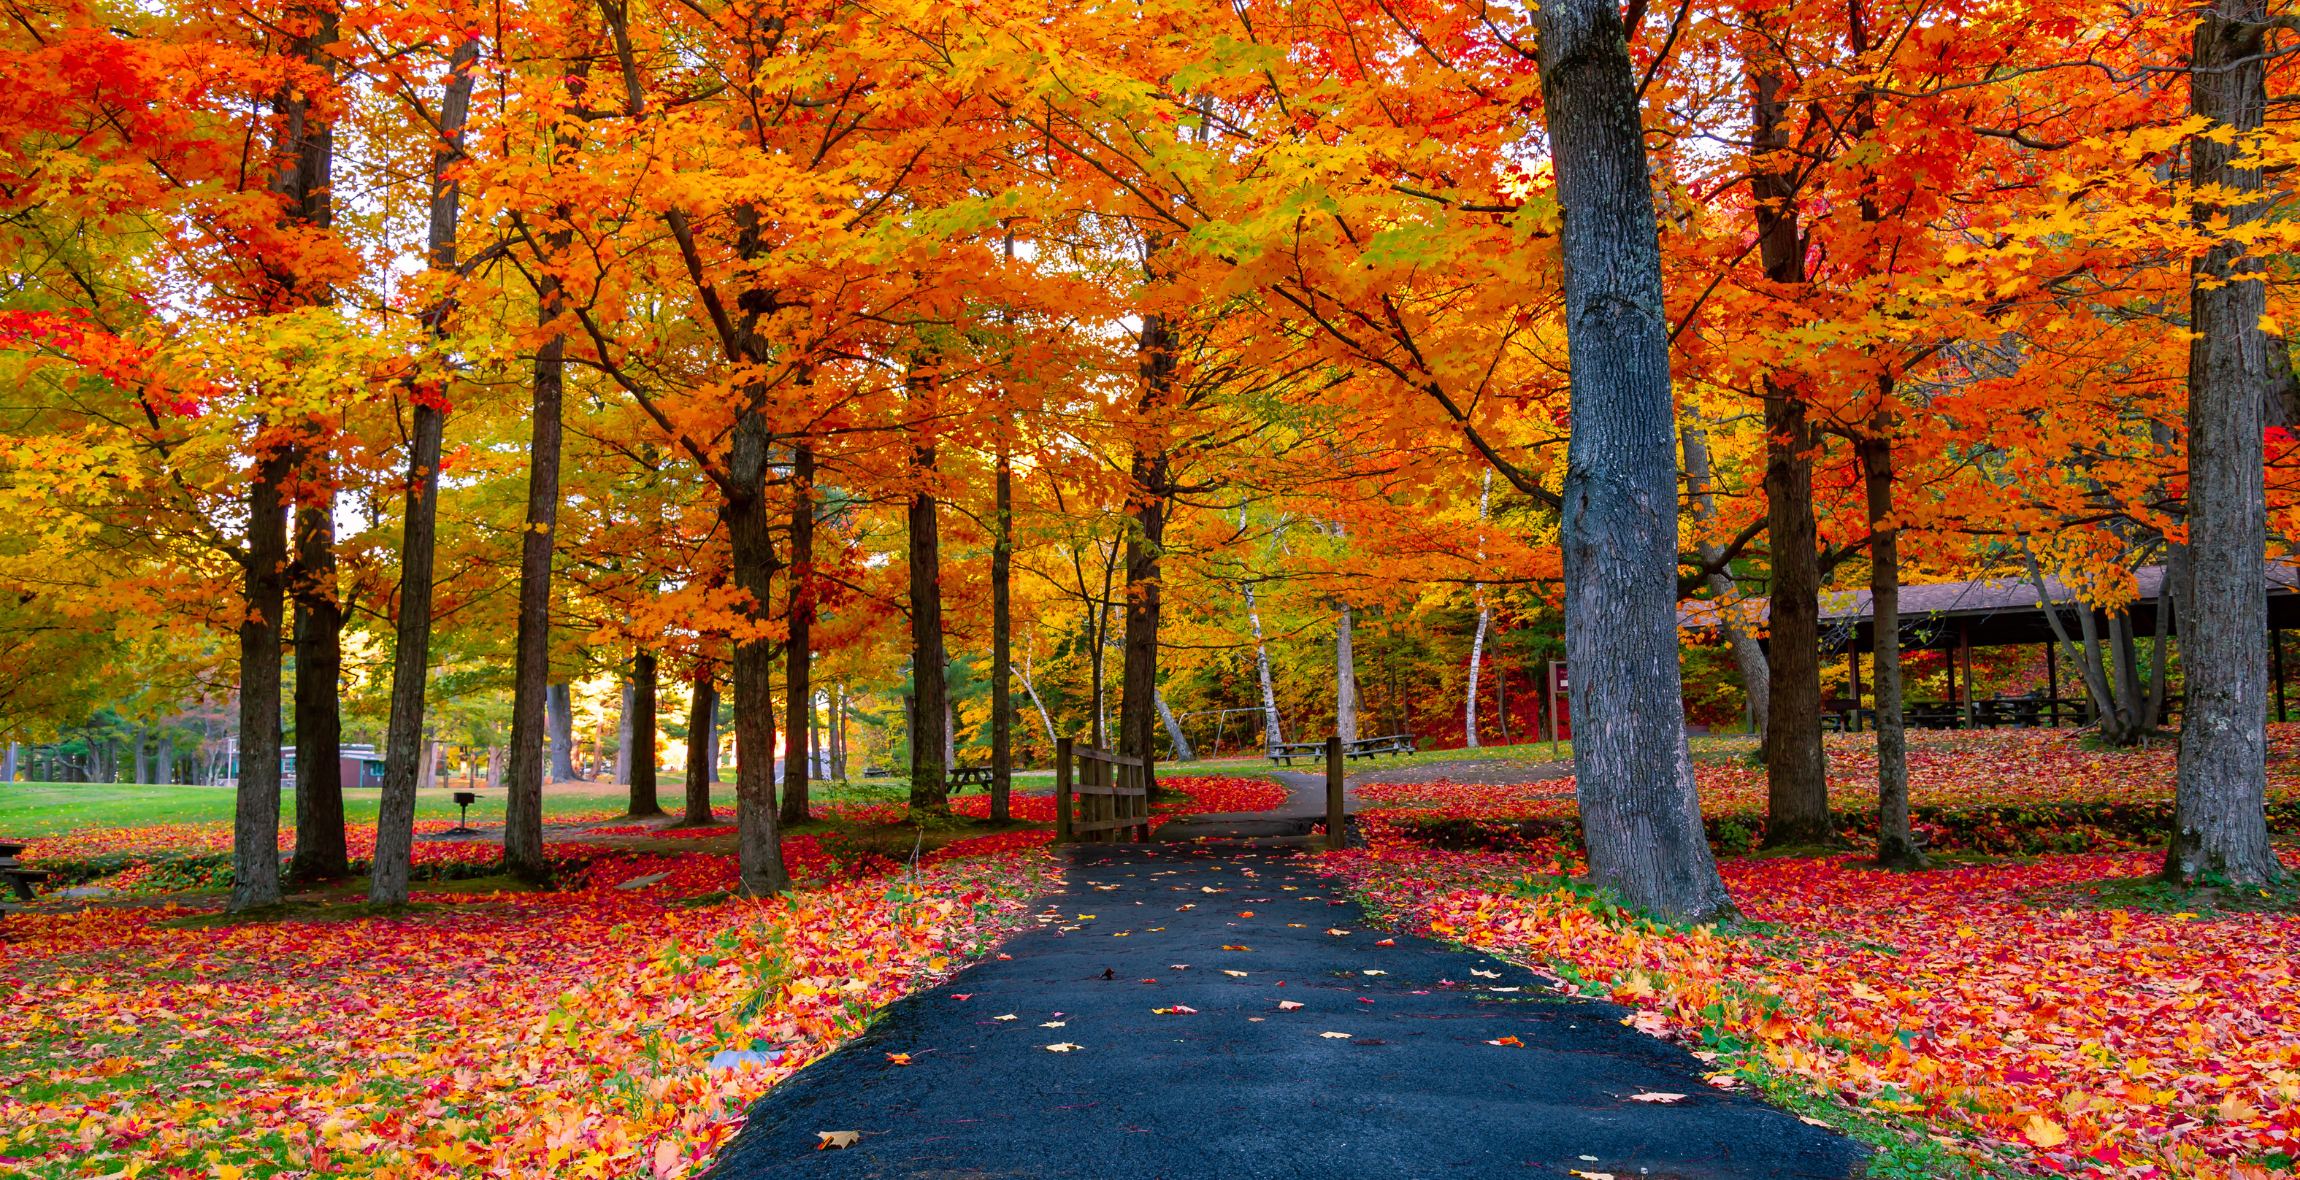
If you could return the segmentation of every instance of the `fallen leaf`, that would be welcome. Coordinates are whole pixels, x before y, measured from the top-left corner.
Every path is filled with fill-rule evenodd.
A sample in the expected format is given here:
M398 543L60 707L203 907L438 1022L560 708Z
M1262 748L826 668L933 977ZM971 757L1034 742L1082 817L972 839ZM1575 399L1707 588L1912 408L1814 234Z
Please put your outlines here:
M1202 892L1210 894L1222 892L1227 891L1211 887L1201 887Z
M1249 973L1237 970L1223 969L1222 973L1229 976L1238 977L1247 977Z
M1238 915L1242 918L1250 918L1254 916L1254 911L1241 911Z
M1368 976L1373 976L1386 975L1386 970L1370 969L1368 970L1362 970L1361 974Z
M1004 953L1001 953L996 956L1000 960L1011 960L1012 956Z
M910 1053L888 1053L884 1055L887 1061L893 1064L906 1066L912 1064Z
M993 1018L998 1021L1008 1021L1017 1020L1018 1016L1014 1014L1005 1014Z
M1062 1042L1045 1046L1048 1051L1060 1053L1066 1053L1083 1047L1073 1043Z
M1824 1120L1813 1118L1809 1116L1798 1116L1800 1121L1809 1125L1827 1128L1834 1126Z
M2069 1138L2068 1132L2057 1123L2041 1114L2033 1115L2022 1128L2022 1133L2036 1146L2049 1149L2066 1143Z
M1470 973L1474 976L1496 979L1501 978L1500 972L1490 972L1477 969L1471 969Z
M1299 1009L1306 1005L1298 1002L1288 1001L1280 1001L1277 1006L1282 1011L1289 1011Z
M1681 1093L1655 1092L1641 1092L1630 1096L1630 1100L1640 1102L1662 1104L1674 1103L1685 1099L1688 1095Z
M1514 993L1520 991L1520 987L1514 986L1509 987L1494 987L1486 989L1490 992L1497 993Z
M1170 967L1176 970L1181 970L1185 969L1190 965L1184 964L1171 964Z
M1584 1178L1584 1180L1615 1180L1615 1175L1611 1173L1582 1171L1577 1169L1569 1169L1570 1175Z
M1378 940L1374 945L1379 946L1396 946L1395 938Z
M1513 1036L1509 1036L1500 1039L1484 1041L1489 1045L1504 1046L1524 1047L1523 1042Z
M1327 1031L1319 1034L1322 1038L1331 1039L1351 1039L1355 1034L1340 1032Z
M1058 1028L1066 1026L1066 1022L1058 1021L1042 1023L1039 1027L1046 1028Z
M1251 951L1250 947L1235 945L1225 945L1220 948L1225 951Z
M820 1141L817 1150L836 1148L844 1149L859 1140L860 1132L848 1130L846 1131L825 1131L816 1133Z
M1330 935L1337 936L1347 936L1351 932L1346 930L1333 928L1329 928L1326 932Z
M959 994L953 993L950 998L961 1001L969 1000L972 994Z

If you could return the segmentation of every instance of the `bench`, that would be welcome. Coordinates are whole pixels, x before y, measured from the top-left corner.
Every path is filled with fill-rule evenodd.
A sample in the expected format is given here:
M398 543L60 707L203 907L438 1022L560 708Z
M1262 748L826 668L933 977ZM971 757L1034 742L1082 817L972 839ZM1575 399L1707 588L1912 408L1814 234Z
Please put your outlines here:
M1370 758L1386 754L1403 756L1417 753L1417 739L1412 734L1394 734L1361 739L1344 743L1344 758Z
M23 868L16 858L27 845L21 843L0 842L0 877L5 877L20 900L31 901L35 899L33 883L46 881L53 875L50 871Z
M1325 745L1323 741L1316 742L1271 744L1266 755L1275 763L1290 765L1293 758L1318 759L1324 758Z

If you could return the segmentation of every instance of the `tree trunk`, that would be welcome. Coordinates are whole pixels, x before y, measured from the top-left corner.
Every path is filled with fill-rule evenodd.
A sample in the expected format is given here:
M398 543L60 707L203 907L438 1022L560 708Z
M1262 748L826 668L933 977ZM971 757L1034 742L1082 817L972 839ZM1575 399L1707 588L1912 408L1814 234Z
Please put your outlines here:
M415 794L415 760L425 720L436 540L437 496L446 403L435 391L413 390L399 593L390 711L385 744L385 775L380 795L369 895L370 903L397 904L407 901ZM461 141L467 118L479 43L475 37L459 43L449 58L450 73L439 110L441 140L432 154L427 264L435 271L451 270L457 264L460 187L447 173L463 156ZM425 322L436 340L445 328L446 305L429 309Z
M282 493L293 463L287 445L277 444L259 458L249 492L249 518L244 583L245 617L239 628L240 687L239 770L235 800L233 860L234 881L227 908L236 912L281 901L278 843L282 755L281 710L281 623L285 600L287 549L286 507Z
M1359 703L1355 671L1353 611L1346 603L1340 608L1336 623L1336 732L1345 743L1359 739Z
M1176 761L1188 762L1197 760L1197 754L1160 691L1153 689L1153 697L1157 713L1169 737Z
M522 544L515 655L510 778L506 802L505 861L511 876L536 883L548 877L542 842L542 795L547 776L561 767L546 763L546 738L551 738L551 763L562 762L564 748L557 740L556 725L546 726L546 701L554 686L549 685L550 582L558 507L565 336L553 335L538 352L533 383L528 493ZM557 318L561 308L560 281L547 271L542 277L541 319L547 323Z
M2266 342L2258 324L2267 309L2262 269L2237 240L2225 240L2192 265L2189 395L2187 412L2189 591L2180 604L2186 697L2179 748L2175 822L2164 871L2177 882L2267 883L2284 876L2265 824L2267 683L2263 406L2270 394ZM2190 79L2191 112L2244 136L2261 128L2265 114L2265 0L2219 0L2204 11L2194 34ZM2200 134L2189 141L2194 185L2234 191L2238 204L2195 209L2196 221L2209 232L2239 230L2263 215L2258 164L2240 162L2239 145Z
M991 563L992 614L991 723L991 775L989 817L994 823L1009 820L1013 762L1012 751L1012 679L1011 572L1013 544L1012 460L1004 433L999 438L995 471L995 527Z
M786 757L780 819L785 826L809 820L809 783L812 773L812 746L811 625L815 612L814 564L815 458L812 447L802 443L795 449L791 517L791 579L786 677Z
M1869 434L1856 443L1866 491L1866 506L1873 534L1870 546L1873 630L1873 678L1878 759L1879 813L1878 863L1889 868L1925 868L1926 858L1914 839L1909 803L1903 685L1899 648L1897 526L1892 525L1895 473L1893 452L1894 416L1889 406L1891 378L1883 378L1879 408L1871 421Z
M947 810L947 783L942 755L946 741L946 669L939 578L939 541L937 500L924 485L911 498L908 511L909 585L913 690L910 712L912 719L909 808L915 812ZM913 447L913 466L923 481L937 466L936 449L930 442Z
M653 652L641 650L634 654L631 706L627 712L622 760L626 768L630 815L663 815L658 793L657 758L658 700L658 658Z
M575 764L575 736L570 684L556 683L546 687L546 721L548 729L550 782L572 781L581 777Z
M1057 739L1050 715L1035 688L1027 657L1022 677L1026 692L1040 714L1049 750L1053 747Z
M1572 421L1560 522L1566 589L1566 635L1576 727L1574 758L1591 881L1617 891L1626 903L1679 921L1712 921L1735 912L1705 837L1683 725L1676 602L1677 468L1659 249L1634 75L1619 9L1608 0L1555 0L1538 7L1539 65L1563 219L1561 236Z
M1255 642L1257 670L1265 728L1265 748L1271 748L1284 742L1280 714L1275 698L1272 673L1253 588L1250 584L1245 591L1247 610Z
M634 686L629 678L619 677L619 699L616 749L613 762L613 782L617 785L630 785L630 757L633 735Z
M297 840L289 875L298 882L335 880L349 876L341 776L341 720L338 689L341 673L342 613L338 601L331 490L317 503L300 503L295 512L296 550L293 575L296 683L294 706L298 773L295 810ZM310 456L305 455L303 479L312 479ZM317 478L325 486L333 477L325 472Z
M771 681L775 651L769 639L756 636L736 640L732 665L736 743L737 849L742 891L755 898L787 891L790 881L782 857L775 805L775 723ZM770 531L770 507L766 493L770 437L763 413L753 408L738 418L728 462L732 492L725 506L734 582L750 596L742 609L753 626L765 624L772 604L772 580L777 567Z
M711 807L711 786L715 779L715 740L713 732L717 701L711 670L705 666L699 668L692 684L688 726L687 756L684 777L685 813L680 826L708 826L715 823Z

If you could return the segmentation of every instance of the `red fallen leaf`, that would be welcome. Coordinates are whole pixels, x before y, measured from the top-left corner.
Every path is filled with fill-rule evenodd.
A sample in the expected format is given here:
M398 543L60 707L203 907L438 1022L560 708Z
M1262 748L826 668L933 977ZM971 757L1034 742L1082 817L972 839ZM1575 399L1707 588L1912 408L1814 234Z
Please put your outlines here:
M959 994L953 993L950 998L961 1001L969 1000L971 997L971 993L967 994Z
M1011 960L1012 956L1004 953L1001 953L996 956L999 960Z
M1225 945L1220 948L1225 951L1250 951L1251 947L1232 945Z
M893 1064L906 1066L912 1064L911 1057L908 1053L886 1053L886 1060Z
M1241 911L1238 915L1242 918L1250 918L1254 916L1254 911Z
M1395 946L1396 943L1394 938L1380 940L1373 944L1377 946Z
M1513 1035L1496 1040L1488 1040L1484 1042L1490 1045L1524 1047L1523 1043Z
M1366 997L1358 997L1358 1002L1369 1004L1376 1003L1373 999Z

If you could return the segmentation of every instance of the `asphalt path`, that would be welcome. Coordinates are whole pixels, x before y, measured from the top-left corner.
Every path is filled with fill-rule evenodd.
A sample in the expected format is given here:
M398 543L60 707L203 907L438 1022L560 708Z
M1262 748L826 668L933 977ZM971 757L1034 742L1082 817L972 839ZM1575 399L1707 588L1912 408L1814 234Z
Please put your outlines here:
M891 1005L872 1029L785 1082L758 1102L711 1174L717 1180L791 1176L939 1178L1041 1177L1382 1178L1585 1176L1666 1180L1855 1176L1869 1150L1741 1094L1716 1090L1699 1080L1700 1063L1679 1048L1621 1025L1625 1008L1562 996L1519 967L1415 937L1366 928L1360 908L1288 850L1190 845L1073 845L1062 891L1047 897L1037 925L943 986ZM818 1132L858 1131L851 1147L824 1151ZM1670 1102L1635 1101L1637 1094L1683 1094Z

